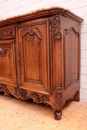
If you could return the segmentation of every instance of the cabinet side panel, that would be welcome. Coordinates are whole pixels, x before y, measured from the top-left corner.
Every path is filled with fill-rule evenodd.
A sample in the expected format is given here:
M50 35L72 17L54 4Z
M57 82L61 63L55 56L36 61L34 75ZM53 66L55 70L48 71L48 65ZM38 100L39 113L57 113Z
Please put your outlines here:
M65 62L64 66L65 70L64 68L65 72L65 88L67 88L70 84L79 80L79 75L78 77L79 73L78 70L79 70L78 66L79 62L79 50L78 52L79 44L79 35L75 30L74 28L68 28L70 29L65 29L64 32L64 62Z

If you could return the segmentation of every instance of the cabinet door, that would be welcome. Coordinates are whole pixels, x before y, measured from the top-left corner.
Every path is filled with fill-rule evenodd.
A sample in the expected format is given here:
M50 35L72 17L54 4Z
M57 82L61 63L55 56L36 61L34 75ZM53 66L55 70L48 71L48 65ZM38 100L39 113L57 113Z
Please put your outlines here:
M16 72L15 57L15 49L14 40L3 40L5 41L0 41L0 83L8 84L13 86L14 85L15 87L16 83Z
M48 26L48 22L45 18L45 20L35 20L31 22L25 23L21 25L23 27L19 27L19 55L20 63L21 77L22 85L21 87L26 89L28 90L41 92L45 93L49 93L50 89L49 72L49 43Z

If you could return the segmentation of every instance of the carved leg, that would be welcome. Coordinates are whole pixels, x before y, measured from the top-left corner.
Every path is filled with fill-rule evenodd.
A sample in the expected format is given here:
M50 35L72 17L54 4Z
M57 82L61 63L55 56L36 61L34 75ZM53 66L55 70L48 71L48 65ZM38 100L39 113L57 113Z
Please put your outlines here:
M74 97L73 100L78 102L80 100L79 95L79 90Z
M54 118L57 120L61 119L62 113L61 111L56 111L58 110L54 111Z
M61 110L64 104L63 105L62 98L62 93L61 86L57 86L52 94L50 98L51 104L51 106L54 111L54 118L57 120L61 119L62 114Z

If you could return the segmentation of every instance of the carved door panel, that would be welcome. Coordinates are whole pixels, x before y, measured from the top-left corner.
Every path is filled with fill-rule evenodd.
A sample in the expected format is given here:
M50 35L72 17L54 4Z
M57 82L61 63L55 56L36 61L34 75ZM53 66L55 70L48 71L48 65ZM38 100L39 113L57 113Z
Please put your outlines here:
M45 20L36 20L27 25L25 23L25 27L23 24L24 27L20 27L19 30L19 49L20 65L22 86L20 87L27 89L27 90L31 90L45 93L49 93L50 89L49 80L49 43L48 45L49 40L48 35L48 22L45 18Z
M3 83L8 84L13 86L14 85L15 87L16 83L16 69L15 65L16 67L15 62L15 49L14 40L3 40L5 41L0 41L0 83Z

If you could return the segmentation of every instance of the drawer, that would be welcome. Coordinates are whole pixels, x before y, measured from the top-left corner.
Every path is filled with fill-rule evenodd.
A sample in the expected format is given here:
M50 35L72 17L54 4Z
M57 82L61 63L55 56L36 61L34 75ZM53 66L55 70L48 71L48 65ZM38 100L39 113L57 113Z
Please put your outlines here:
M7 26L1 29L0 30L0 41L2 39L6 39L15 38L15 27L14 26L10 26L10 27Z

